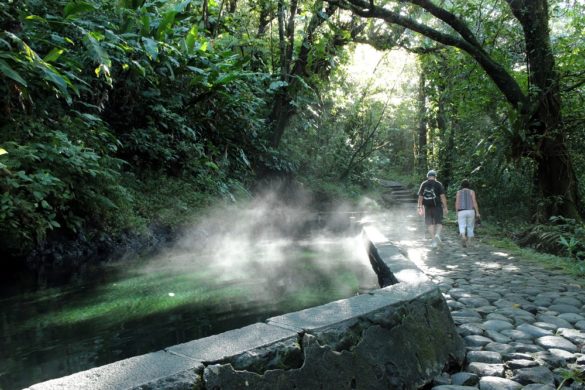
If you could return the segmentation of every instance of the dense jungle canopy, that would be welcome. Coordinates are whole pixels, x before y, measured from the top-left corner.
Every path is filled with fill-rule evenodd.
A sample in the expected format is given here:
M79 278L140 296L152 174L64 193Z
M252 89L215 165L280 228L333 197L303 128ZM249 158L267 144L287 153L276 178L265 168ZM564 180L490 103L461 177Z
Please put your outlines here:
M356 194L371 188L377 178L409 177L419 182L429 168L439 169L439 178L453 194L462 178L469 178L479 192L484 214L494 218L573 226L571 254L575 254L578 234L585 235L581 222L585 184L585 2L581 0L380 0L96 0L78 1L3 0L0 5L0 245L3 256L24 256L54 240L82 240L92 243L151 230L153 226L178 226L193 214L219 200L233 202L259 190L260 183L280 177L301 184L324 197L340 192Z

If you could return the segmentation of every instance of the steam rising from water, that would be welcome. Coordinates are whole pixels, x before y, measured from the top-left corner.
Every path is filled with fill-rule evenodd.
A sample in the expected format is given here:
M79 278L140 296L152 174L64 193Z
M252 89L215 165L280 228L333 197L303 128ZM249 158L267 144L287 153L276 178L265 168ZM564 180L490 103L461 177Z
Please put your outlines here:
M215 210L186 230L176 245L148 262L144 272L170 272L185 273L197 270L209 273L209 277L220 283L253 283L256 289L280 295L290 289L300 289L304 284L319 283L317 276L333 275L341 269L352 269L360 281L360 290L370 290L378 287L360 236L361 228L358 221L364 216L361 212L349 211L348 207L340 206L333 212L319 213L304 206L306 202L296 202L292 205L281 202L273 192L255 199L246 207L228 207ZM311 267L310 274L299 279L299 273L292 274L292 262L300 262L306 267ZM340 290L346 287L337 285Z

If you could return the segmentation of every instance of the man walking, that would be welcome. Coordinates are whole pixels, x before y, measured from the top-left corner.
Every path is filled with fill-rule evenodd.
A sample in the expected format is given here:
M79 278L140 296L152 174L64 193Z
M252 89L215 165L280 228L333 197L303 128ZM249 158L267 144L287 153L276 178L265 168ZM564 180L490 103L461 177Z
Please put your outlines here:
M425 223L428 227L429 232L432 238L431 246L434 248L441 243L440 233L441 235L443 215L448 213L447 201L443 184L436 180L437 172L431 169L427 174L427 180L422 183L418 192L418 209L422 210L424 206Z

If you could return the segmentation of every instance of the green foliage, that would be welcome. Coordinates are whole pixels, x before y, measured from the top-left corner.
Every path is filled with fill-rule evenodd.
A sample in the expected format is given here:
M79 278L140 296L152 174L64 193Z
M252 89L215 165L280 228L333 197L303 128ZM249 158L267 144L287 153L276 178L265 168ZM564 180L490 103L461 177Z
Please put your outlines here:
M294 175L321 194L353 196L370 185L373 178L414 177L417 169L413 148L420 120L425 119L428 129L427 161L438 169L452 196L460 179L469 178L477 191L481 209L494 218L529 219L534 183L525 178L533 176L535 167L531 160L514 159L519 140L528 141L519 120L481 69L462 52L443 49L422 57L421 69L426 75L427 118L418 118L416 69L410 64L393 65L394 60L378 64L385 75L368 73L367 80L353 81L343 69L352 55L347 44L360 31L377 29L375 23L349 22L339 13L327 14L323 2L301 2L296 16L290 63L303 67L303 72L285 69L294 76L282 81L277 28L270 28L275 5L267 2L208 2L205 10L199 1L88 0L10 1L0 2L0 149L9 151L0 157L3 232L15 248L41 241L50 233L68 235L93 229L111 232L141 228L156 220L179 224L214 198L231 201L246 195L258 173L264 170L290 177ZM562 76L563 110L569 142L578 172L585 172L582 74L583 62L581 36L585 20L582 4L572 9L551 1L552 31L556 61ZM470 23L492 57L524 87L528 85L521 31L508 9L493 2L489 17L485 17L484 3L475 0L450 4L451 10ZM269 147L272 129L268 123L275 99L285 93L291 108L295 113L277 151ZM390 31L386 47L396 44L430 49L433 43L402 29ZM576 230L555 237L558 248L578 259L579 248ZM425 23L431 20L418 7L395 3L395 10L405 12ZM318 28L310 29L314 15L320 15ZM302 53L307 54L306 63L296 62ZM584 195L583 177L577 179ZM402 81L391 81L400 74Z
M559 390L563 388L565 384L572 383L576 383L581 384L585 383L585 372L579 368L575 368L569 369L562 368L558 371L563 379L556 389L560 389Z
M119 207L124 207L129 200L125 191L117 182L122 161L100 153L81 142L75 142L66 134L59 130L52 129L37 123L27 125L26 130L34 138L23 144L12 141L2 143L8 153L2 156L2 162L6 170L0 181L3 192L0 199L0 227L4 246L24 245L24 249L44 240L48 231L63 227L73 232L78 232L86 222L98 226L106 226L113 218Z
M247 60L234 52L234 39L226 36L211 41L201 25L202 14L191 2L124 2L120 8L117 1L102 0L93 2L75 1L26 2L26 6L18 7L11 3L1 5L0 12L11 17L6 29L0 33L0 81L0 109L7 114L0 119L4 132L0 139L0 146L9 152L1 157L2 212L0 218L6 244L24 251L45 240L50 231L68 235L93 230L114 232L124 229L138 229L156 220L180 224L179 214L186 216L208 203L213 195L233 200L245 191L242 186L253 174L252 165L264 149L262 116L266 113L264 75L251 73L245 68ZM186 210L176 192L183 189L194 195L185 197ZM159 185L152 181L153 176L161 179ZM143 190L146 185L158 194ZM141 207L154 200L152 207ZM219 12L211 4L210 12Z
M566 256L578 261L585 261L585 225L572 219L555 216L550 219L551 224L545 225L537 225L532 227L520 236L519 241L522 245L530 246L546 252Z

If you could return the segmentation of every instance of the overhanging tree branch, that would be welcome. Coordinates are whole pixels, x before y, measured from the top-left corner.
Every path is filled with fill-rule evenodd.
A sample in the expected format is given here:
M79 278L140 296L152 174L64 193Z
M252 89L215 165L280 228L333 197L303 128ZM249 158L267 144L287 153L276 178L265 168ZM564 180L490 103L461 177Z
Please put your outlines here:
M515 108L524 111L528 109L527 98L514 78L498 63L493 60L481 46L472 33L463 22L454 15L434 5L427 0L402 0L421 7L454 29L460 36L455 36L442 32L385 8L364 0L329 0L343 8L351 11L360 16L368 18L377 18L391 24L396 24L418 33L442 44L460 49L474 58L503 94L508 102Z

